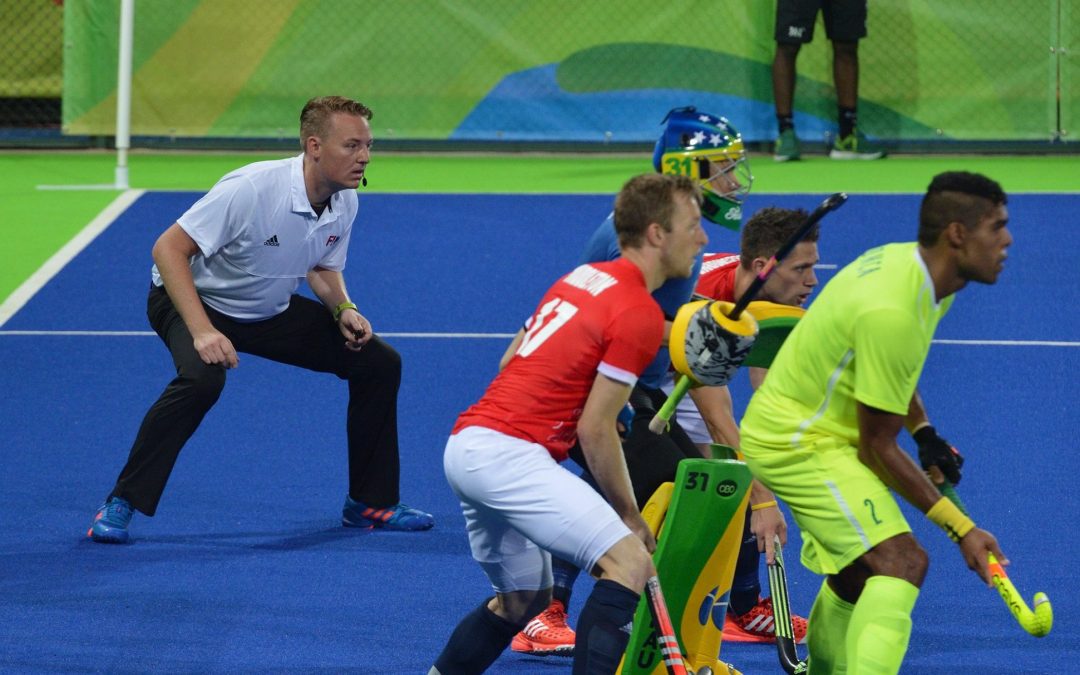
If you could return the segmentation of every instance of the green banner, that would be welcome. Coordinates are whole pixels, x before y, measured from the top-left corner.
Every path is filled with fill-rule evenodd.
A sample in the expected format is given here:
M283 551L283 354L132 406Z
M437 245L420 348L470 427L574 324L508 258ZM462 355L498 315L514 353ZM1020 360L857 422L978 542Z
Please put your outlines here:
M652 141L668 108L688 104L729 117L750 141L773 138L772 75L774 4L768 0L675 1L658 5L650 0L536 3L519 0L426 1L324 0L136 0L132 134L153 136L289 138L296 134L298 110L311 96L336 93L360 99L375 111L373 129L377 138L449 140ZM1078 37L1072 0L984 0L978 3L941 3L930 0L876 0L870 3L867 38L860 42L860 128L873 137L902 140L1068 140L1077 99L1071 43ZM114 133L119 0L66 0L65 8L63 131L72 135ZM819 19L813 42L802 48L798 63L795 122L806 139L831 132L836 118L830 47Z

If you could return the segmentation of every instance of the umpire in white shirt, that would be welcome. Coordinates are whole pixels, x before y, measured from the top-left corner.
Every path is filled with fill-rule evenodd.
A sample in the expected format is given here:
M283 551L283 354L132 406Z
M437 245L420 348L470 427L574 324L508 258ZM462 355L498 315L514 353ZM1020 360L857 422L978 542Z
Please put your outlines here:
M252 163L227 175L159 237L153 248L154 265L148 303L148 320L171 352L177 374L146 415L118 480L93 520L87 536L98 542L125 543L134 510L153 516L178 454L220 395L229 369L237 367L240 351L319 372L331 373L349 382L348 422L349 490L342 513L345 526L425 531L435 524L431 515L400 503L397 399L402 364L397 352L373 333L370 324L350 299L342 275L358 200L356 192L370 159L372 110L345 97L331 96L309 100L300 115L301 155L290 159ZM321 303L295 293L304 278Z

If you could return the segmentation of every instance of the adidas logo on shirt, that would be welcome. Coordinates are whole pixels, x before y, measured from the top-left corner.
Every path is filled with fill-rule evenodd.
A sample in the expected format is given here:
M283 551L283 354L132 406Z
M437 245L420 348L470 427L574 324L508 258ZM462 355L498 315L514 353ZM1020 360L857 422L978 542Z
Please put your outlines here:
M279 246L278 237L275 235L264 241L263 246Z

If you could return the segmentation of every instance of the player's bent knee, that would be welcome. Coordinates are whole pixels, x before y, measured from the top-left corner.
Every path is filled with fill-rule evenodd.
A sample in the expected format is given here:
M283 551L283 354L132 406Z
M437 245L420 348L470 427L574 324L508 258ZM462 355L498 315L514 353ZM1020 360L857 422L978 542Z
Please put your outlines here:
M183 370L180 374L180 386L191 396L212 406L219 397L225 385L226 373L225 368L219 365L201 364L197 367Z
M346 353L346 363L343 373L338 374L346 379L355 379L368 381L377 380L381 382L391 383L395 385L400 382L402 370L402 360L400 355L390 344L375 336L358 352Z
M652 559L640 539L633 535L628 535L619 541L606 552L598 562L596 573L598 577L609 579L639 593L643 590L648 579L656 574Z
M912 534L906 533L888 539L880 543L864 557L867 564L873 574L896 577L907 581L917 587L921 587L929 566L929 556Z

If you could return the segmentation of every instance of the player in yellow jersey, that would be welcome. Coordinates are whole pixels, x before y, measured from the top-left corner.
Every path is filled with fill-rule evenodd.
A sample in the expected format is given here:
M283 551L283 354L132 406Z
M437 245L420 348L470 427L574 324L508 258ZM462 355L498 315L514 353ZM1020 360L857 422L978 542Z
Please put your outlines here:
M936 175L922 201L917 242L888 244L865 252L828 283L781 348L764 383L751 400L741 426L742 451L753 474L788 504L803 536L802 562L811 570L826 577L811 612L809 636L810 674L898 673L911 631L911 613L928 566L928 556L911 533L890 488L919 509L957 541L968 566L989 582L987 553L1003 558L994 536L979 528L938 492L919 466L896 444L899 431L925 423L925 412L915 390L937 324L951 306L955 293L972 281L993 285L1001 271L1012 239L1007 227L1006 195L997 183L976 173L952 172Z

